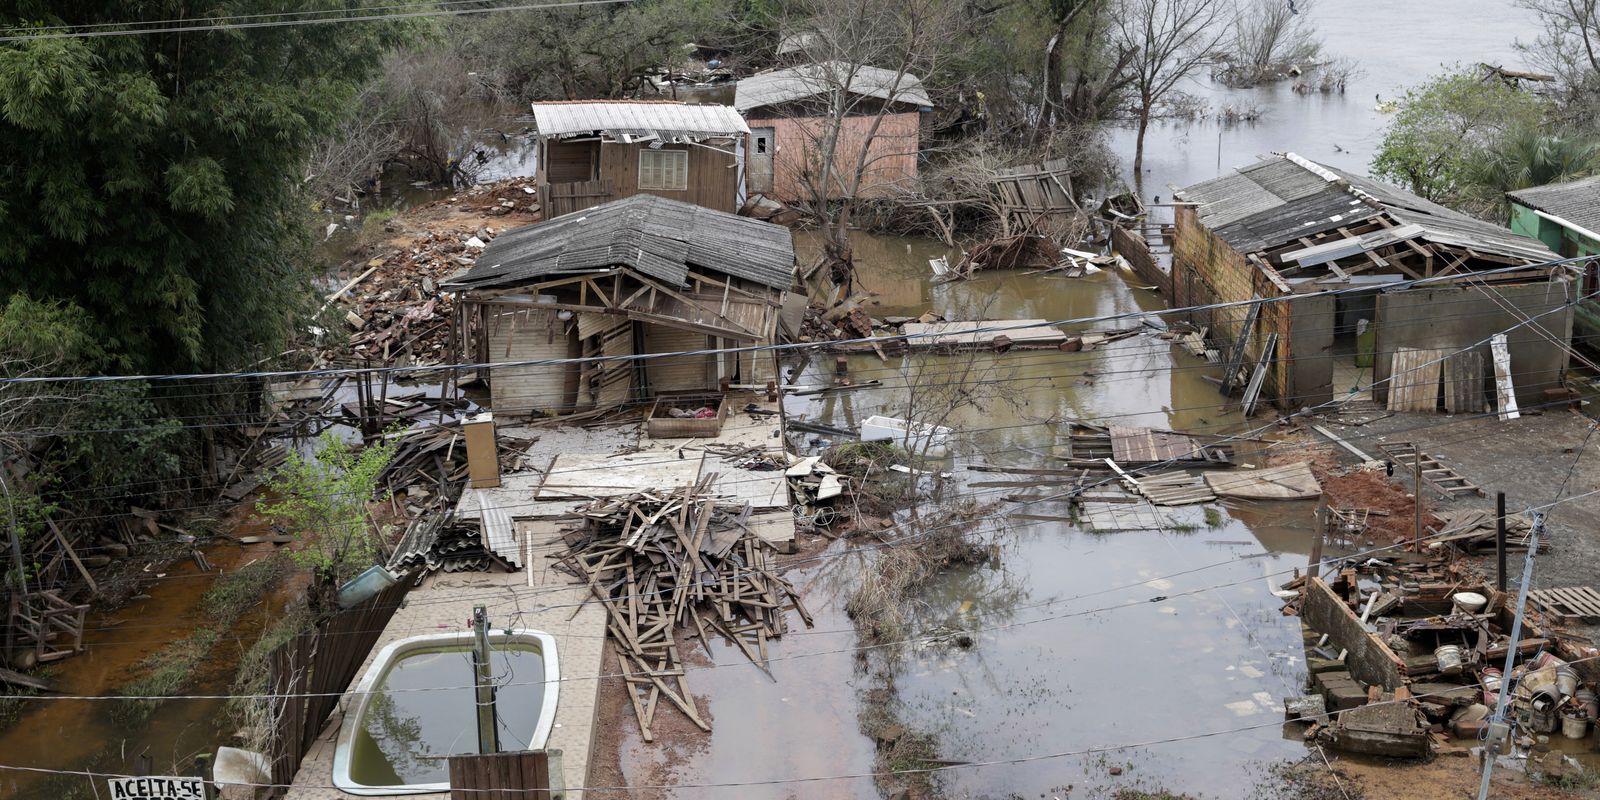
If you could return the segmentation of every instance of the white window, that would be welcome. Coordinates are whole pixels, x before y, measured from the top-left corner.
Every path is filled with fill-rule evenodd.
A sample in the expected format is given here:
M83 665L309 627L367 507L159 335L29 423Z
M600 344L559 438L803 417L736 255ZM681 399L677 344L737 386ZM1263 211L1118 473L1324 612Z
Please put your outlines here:
M646 148L640 150L639 175L639 189L683 191L688 189L687 172L688 152L680 150L654 150Z

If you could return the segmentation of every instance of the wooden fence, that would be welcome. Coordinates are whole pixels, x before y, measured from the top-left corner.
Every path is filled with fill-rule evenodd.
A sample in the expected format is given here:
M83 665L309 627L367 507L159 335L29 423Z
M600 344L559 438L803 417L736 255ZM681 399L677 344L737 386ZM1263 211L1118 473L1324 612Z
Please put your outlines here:
M1138 277L1147 284L1155 286L1157 291L1170 302L1172 298L1171 276L1169 272L1161 267L1142 235L1136 231L1115 224L1112 228L1113 251L1127 260Z
M519 751L488 754L469 754L451 755L448 760L451 800L552 800L551 783L552 765L547 751Z
M367 601L328 620L320 629L301 633L275 650L268 658L271 713L277 724L270 753L272 784L281 785L291 784L304 756L314 742L324 724L406 594L410 584L401 581Z
M609 178L589 181L560 183L547 183L540 187L542 218L548 219L571 213L605 203L615 196L612 182Z

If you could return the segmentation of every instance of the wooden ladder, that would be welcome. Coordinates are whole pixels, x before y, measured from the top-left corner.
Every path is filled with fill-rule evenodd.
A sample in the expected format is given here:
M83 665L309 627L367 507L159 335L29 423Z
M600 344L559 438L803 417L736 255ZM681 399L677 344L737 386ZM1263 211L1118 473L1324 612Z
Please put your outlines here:
M1421 475L1424 481L1446 497L1453 497L1465 494L1475 494L1481 496L1487 496L1485 492L1447 466L1425 453L1419 453L1415 445L1409 442L1379 443L1379 449L1397 464L1405 466L1409 472L1415 469L1414 463L1420 458Z

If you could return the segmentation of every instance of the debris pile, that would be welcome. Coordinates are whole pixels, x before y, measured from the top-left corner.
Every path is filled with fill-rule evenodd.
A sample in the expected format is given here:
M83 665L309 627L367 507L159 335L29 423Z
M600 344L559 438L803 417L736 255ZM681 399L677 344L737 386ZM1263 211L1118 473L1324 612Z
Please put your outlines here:
M1306 641L1310 695L1286 700L1286 710L1314 723L1305 735L1345 750L1394 757L1424 757L1437 750L1463 752L1483 739L1503 684L1508 688L1508 714L1513 733L1501 753L1533 749L1539 737L1585 738L1600 712L1594 689L1568 660L1588 655L1563 649L1567 643L1543 632L1536 620L1524 618L1518 639L1512 640L1515 597L1472 581L1459 565L1436 563L1391 564L1375 558L1339 569L1329 580L1298 578L1284 588L1299 591L1297 611L1315 633ZM1501 674L1509 655L1515 664L1508 675ZM1317 714L1317 705L1333 716Z
M739 508L718 504L707 492L716 478L713 472L697 484L672 491L657 490L598 500L574 512L584 523L565 537L571 549L557 557L559 567L584 583L608 614L608 632L616 646L619 672L628 677L629 696L645 742L654 740L651 728L660 700L666 699L702 730L710 730L687 688L675 634L679 629L692 630L709 650L708 629L736 646L768 675L768 642L787 633L786 610L793 608L809 628L812 622L792 584L772 569L773 547L750 530L750 505Z

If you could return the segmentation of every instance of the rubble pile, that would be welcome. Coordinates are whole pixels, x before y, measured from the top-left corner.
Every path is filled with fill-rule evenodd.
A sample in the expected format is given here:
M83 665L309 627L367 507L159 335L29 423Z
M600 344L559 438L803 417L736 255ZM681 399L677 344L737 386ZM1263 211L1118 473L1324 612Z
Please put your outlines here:
M520 178L463 190L455 196L413 209L404 217L384 225L384 231L396 236L373 253L363 266L346 265L351 278L329 296L325 305L343 311L337 314L351 332L347 339L333 344L323 356L333 361L346 357L375 363L426 366L447 361L452 299L439 288L445 279L473 267L477 256L498 233L539 220L538 197L533 178ZM439 225L426 224L427 218L442 213L466 213L465 225L446 216ZM506 218L503 224L477 225L484 216ZM412 219L421 223L421 230L406 230Z
M566 537L571 549L559 557L560 568L582 581L605 608L620 673L628 675L629 695L645 742L653 741L652 725L660 700L669 701L700 729L711 730L685 685L676 634L679 629L691 630L709 650L708 630L733 644L768 675L768 641L787 633L786 610L795 609L808 628L812 622L792 584L773 569L773 547L749 528L750 507L721 506L707 493L711 477L694 486L642 492L623 497L600 499L575 512L585 522Z

